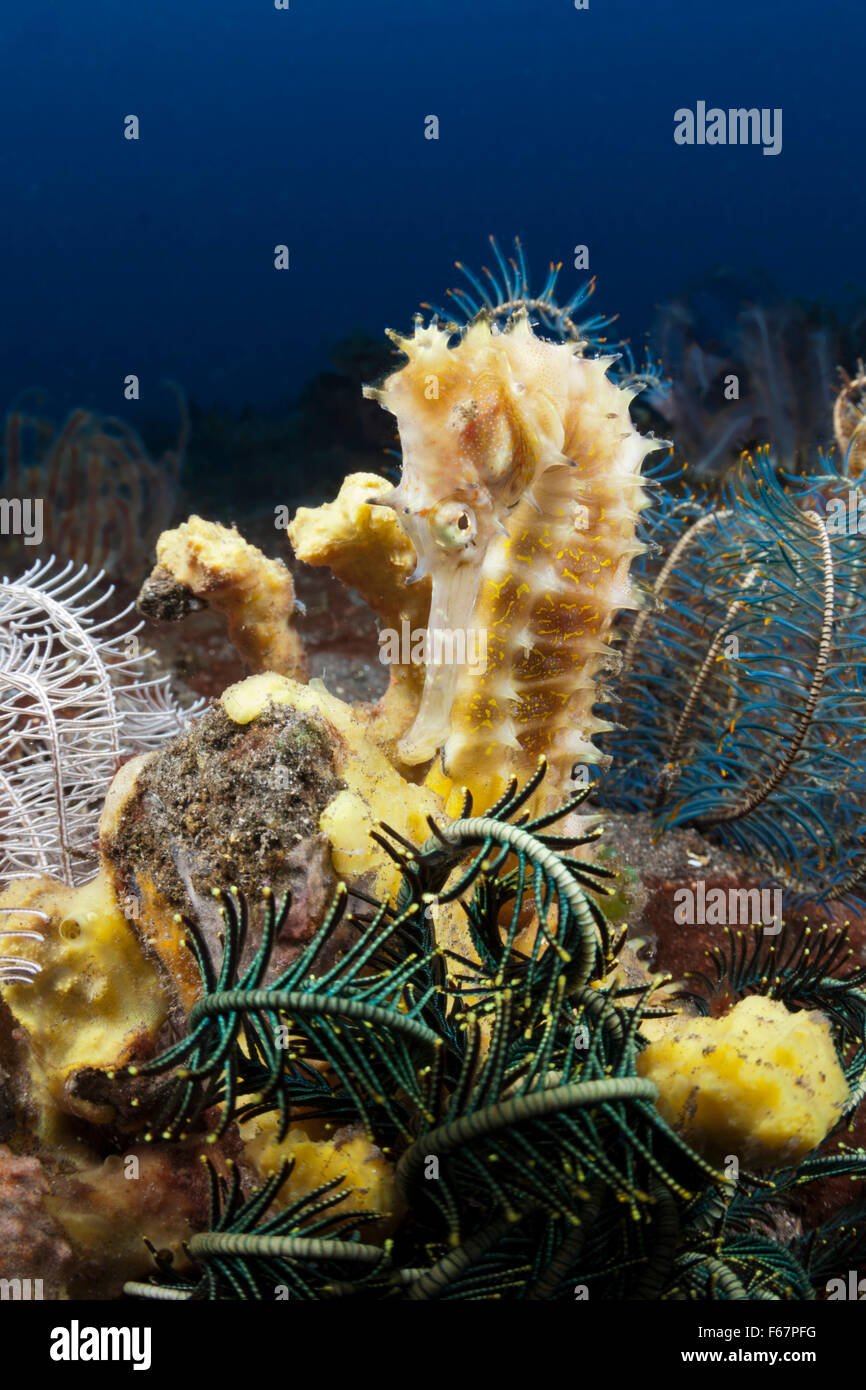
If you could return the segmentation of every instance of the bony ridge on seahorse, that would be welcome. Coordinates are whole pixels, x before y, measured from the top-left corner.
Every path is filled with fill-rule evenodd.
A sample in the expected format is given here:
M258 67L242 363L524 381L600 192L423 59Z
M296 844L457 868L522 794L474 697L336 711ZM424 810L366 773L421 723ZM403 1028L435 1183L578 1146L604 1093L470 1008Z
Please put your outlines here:
M432 582L427 649L432 650L437 630L486 633L487 665L428 662L416 717L397 747L405 764L433 762L427 783L454 805L462 786L470 788L479 811L494 802L512 773L527 776L544 753L552 770L544 786L547 801L562 799L575 764L599 761L592 735L611 727L593 713L602 669L617 662L609 641L618 611L639 606L628 575L631 559L643 549L635 533L637 515L648 502L639 480L642 460L661 443L638 434L628 412L635 390L617 386L606 375L615 357L583 357L579 346L538 338L523 311L502 331L482 312L452 345L454 325L424 324L418 315L412 337L389 334L408 359L377 388L364 389L397 419L403 455L400 485L375 500L394 508L417 553L416 579L429 574Z

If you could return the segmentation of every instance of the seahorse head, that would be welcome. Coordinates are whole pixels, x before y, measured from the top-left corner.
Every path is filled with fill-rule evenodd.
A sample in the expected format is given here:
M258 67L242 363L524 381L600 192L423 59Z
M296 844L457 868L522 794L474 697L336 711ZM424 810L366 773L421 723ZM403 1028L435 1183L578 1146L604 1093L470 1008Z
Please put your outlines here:
M533 476L538 451L521 409L522 383L514 379L501 344L502 334L494 333L486 320L475 320L456 347L449 347L449 333L433 323L426 328L418 321L412 338L389 334L409 359L380 389L365 387L364 395L376 399L397 417L403 454L403 470L399 487L383 499L396 508L417 549L420 575L443 565L449 568L477 564L487 539L497 528L497 518L516 502Z

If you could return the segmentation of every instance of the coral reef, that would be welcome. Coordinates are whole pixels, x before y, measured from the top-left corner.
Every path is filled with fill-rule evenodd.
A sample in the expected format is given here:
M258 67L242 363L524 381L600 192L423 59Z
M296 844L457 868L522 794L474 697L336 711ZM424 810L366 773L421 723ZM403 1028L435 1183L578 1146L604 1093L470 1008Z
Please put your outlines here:
M205 995L190 1014L188 1037L135 1072L150 1075L178 1067L163 1120L176 1135L217 1102L245 1128L256 1115L275 1114L292 1155L300 1146L288 1125L298 1111L337 1130L350 1115L374 1135L384 1160L393 1162L400 1218L390 1241L372 1237L383 1211L349 1204L325 1168L319 1187L293 1194L289 1166L276 1170L242 1206L238 1187L215 1186L209 1234L188 1243L196 1269L188 1273L164 1265L126 1291L137 1296L214 1297L232 1279L242 1295L272 1297L280 1286L305 1299L346 1294L371 1298L572 1298L576 1280L592 1288L594 1297L802 1298L814 1296L834 1228L777 1239L772 1215L780 1197L829 1174L862 1172L866 1153L848 1150L775 1168L772 1186L742 1165L736 1180L712 1167L658 1112L656 1081L641 1074L642 1035L658 982L620 985L615 972L618 945L598 907L592 873L567 853L574 840L550 833L551 815L514 825L534 788L516 788L487 816L440 822L434 845L397 851L405 879L395 902L358 927L355 947L323 972L316 961L343 909L339 898L319 934L285 973L260 986L284 904L266 899L266 933L257 962L239 977L238 946L253 905L224 893L225 945L219 969L195 930ZM463 894L478 961L461 960L461 978L449 984L423 903L444 902L455 891ZM514 949L523 913L534 897L549 905L542 948ZM818 966L812 981L843 1011L858 1000L863 971L831 980ZM789 1009L804 977L781 969L775 987ZM329 1231L304 1213L314 1200L333 1213ZM779 1005L794 1036L817 1025ZM814 1126L800 1132L801 1151L822 1135ZM743 1009L765 1016L775 1005L758 999ZM376 1196L393 1213L388 1179ZM729 1095L753 1094L733 1076ZM457 862L459 882L439 887ZM355 1248L344 1237L353 1226L362 1236ZM289 1196L272 1206L286 1182Z
M417 836L425 826L425 818L438 811L441 803L433 792L405 781L369 737L364 723L345 703L332 696L318 683L304 686L281 676L262 674L224 691L221 703L230 719L242 727L258 721L264 710L285 707L325 729L333 748L335 774L344 784L325 805L318 824L327 837L335 870L351 887L356 886L383 898L393 891L396 880L390 857L371 837L371 833L385 816L402 835Z
M392 1232L404 1208L396 1187L393 1164L389 1163L380 1149L365 1136L359 1126L348 1126L333 1133L333 1137L313 1139L307 1131L315 1126L307 1121L308 1128L291 1128L283 1139L278 1139L278 1118L272 1112L241 1124L240 1131L245 1140L245 1156L258 1179L264 1183L280 1175L287 1164L291 1164L291 1182L275 1192L275 1206L282 1209L291 1201L310 1196L324 1183L345 1182L345 1199L341 1204L341 1214L360 1212L365 1216L365 1228L368 1238L384 1239ZM381 1213L377 1220L370 1221L369 1212Z
M42 1281L43 1296L56 1299L63 1294L75 1262L73 1250L65 1238L62 1227L47 1209L44 1199L50 1195L50 1185L38 1158L17 1156L6 1145L0 1145L0 1247L9 1270L27 1270L26 1278Z
M55 1297L521 1300L597 1299L808 1299L824 1296L840 1250L851 1267L866 1258L866 1218L849 1196L866 1171L866 1148L847 1142L866 1090L866 963L854 957L846 930L799 928L789 910L767 916L760 889L770 871L802 902L857 895L862 879L862 583L856 535L832 530L837 503L859 479L862 374L843 382L835 418L839 452L794 477L791 448L745 460L713 504L646 456L660 445L631 419L639 386L661 384L604 349L602 317L580 321L591 283L559 306L556 266L534 295L519 242L509 263L493 244L496 266L451 295L458 312L392 338L405 360L367 392L396 419L402 456L399 482L352 469L333 501L300 510L288 528L298 564L328 569L374 613L392 670L382 699L343 700L307 675L291 572L230 529L197 516L162 537L138 606L160 622L213 607L250 673L190 718L146 678L130 634L107 635L78 576L39 569L0 592L0 774L19 826L7 836L0 918L8 948L0 967L0 1271L48 1281ZM696 865L753 913L688 983L652 973L642 960ZM479 631L485 660L437 659L436 636Z

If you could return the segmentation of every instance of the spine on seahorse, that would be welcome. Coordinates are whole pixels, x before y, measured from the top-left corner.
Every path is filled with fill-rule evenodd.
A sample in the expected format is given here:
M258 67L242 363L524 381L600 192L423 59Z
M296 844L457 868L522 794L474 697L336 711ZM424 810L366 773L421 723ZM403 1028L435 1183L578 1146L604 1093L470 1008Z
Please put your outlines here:
M472 660L428 662L418 716L400 744L400 757L413 764L436 758L427 781L446 796L468 786L480 811L493 802L512 773L525 778L544 753L552 770L545 783L545 798L558 799L568 792L573 766L599 760L592 737L608 726L593 713L601 670L617 659L610 642L617 613L638 605L628 574L631 560L642 549L636 538L636 518L647 500L639 479L643 459L659 442L639 435L629 416L630 390L618 387L606 376L613 358L586 358L573 346L538 339L523 313L503 332L480 315L451 347L452 333L434 323L403 339L391 334L409 360L377 390L366 390L397 418L404 455L399 486L380 500L394 507L418 555L417 575L431 575L432 587L427 651L453 651L455 634ZM486 664L477 659L486 646Z

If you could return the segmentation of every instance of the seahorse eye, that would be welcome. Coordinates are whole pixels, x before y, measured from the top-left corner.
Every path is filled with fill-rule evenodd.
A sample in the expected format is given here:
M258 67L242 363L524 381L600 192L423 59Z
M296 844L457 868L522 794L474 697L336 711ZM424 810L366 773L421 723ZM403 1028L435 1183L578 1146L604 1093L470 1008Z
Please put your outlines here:
M451 498L437 504L429 514L428 525L434 540L442 549L451 552L463 550L474 543L477 532L477 521L472 508L464 501L458 498Z

